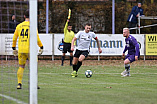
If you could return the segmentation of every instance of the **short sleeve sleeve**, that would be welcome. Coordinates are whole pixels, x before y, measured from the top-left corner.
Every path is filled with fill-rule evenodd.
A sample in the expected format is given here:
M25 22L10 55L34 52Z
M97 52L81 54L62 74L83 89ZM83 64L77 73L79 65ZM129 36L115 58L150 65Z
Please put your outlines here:
M94 38L96 38L96 35L93 31L92 36Z
M80 31L75 35L76 38L80 38L79 37L81 33Z

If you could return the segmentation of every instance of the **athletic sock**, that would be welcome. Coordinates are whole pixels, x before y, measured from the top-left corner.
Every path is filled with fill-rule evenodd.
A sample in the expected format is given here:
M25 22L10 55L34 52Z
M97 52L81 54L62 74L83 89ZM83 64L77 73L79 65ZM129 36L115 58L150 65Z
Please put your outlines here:
M70 65L72 65L73 56L70 56Z
M61 65L65 64L64 63L65 56L63 56L61 57L62 63Z
M81 60L80 62L79 60L75 69L76 71L76 73L82 64Z
M17 72L18 83L21 83L22 85L22 81L24 68L20 67L19 68Z
M73 65L73 71L77 71L75 70L77 65Z
M130 71L130 64L126 64L125 66L125 70L128 71Z

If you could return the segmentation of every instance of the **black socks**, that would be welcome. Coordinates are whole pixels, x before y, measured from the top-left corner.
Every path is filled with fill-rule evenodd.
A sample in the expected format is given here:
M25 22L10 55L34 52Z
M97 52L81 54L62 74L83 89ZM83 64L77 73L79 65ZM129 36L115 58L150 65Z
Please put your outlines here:
M72 66L72 64L73 56L70 56L70 66Z
M81 60L80 62L79 60L76 66L75 71L77 72L80 67L82 64Z
M61 65L63 66L64 62L65 56L63 56L61 57L62 63Z

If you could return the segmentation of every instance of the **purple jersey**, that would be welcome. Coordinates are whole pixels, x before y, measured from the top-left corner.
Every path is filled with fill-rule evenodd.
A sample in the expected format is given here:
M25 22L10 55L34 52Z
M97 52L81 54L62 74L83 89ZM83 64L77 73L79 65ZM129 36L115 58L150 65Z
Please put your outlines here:
M139 56L140 55L139 50L139 45L136 39L131 35L130 34L128 38L125 38L126 45L124 50L123 53L125 53L128 49L128 54L131 55Z

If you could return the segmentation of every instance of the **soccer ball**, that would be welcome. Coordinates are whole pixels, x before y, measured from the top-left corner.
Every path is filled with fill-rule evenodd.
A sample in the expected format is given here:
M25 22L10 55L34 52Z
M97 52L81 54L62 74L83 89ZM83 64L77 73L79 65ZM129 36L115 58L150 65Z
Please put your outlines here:
M85 76L88 78L92 77L92 73L93 74L91 70L87 70L86 72L85 70Z

